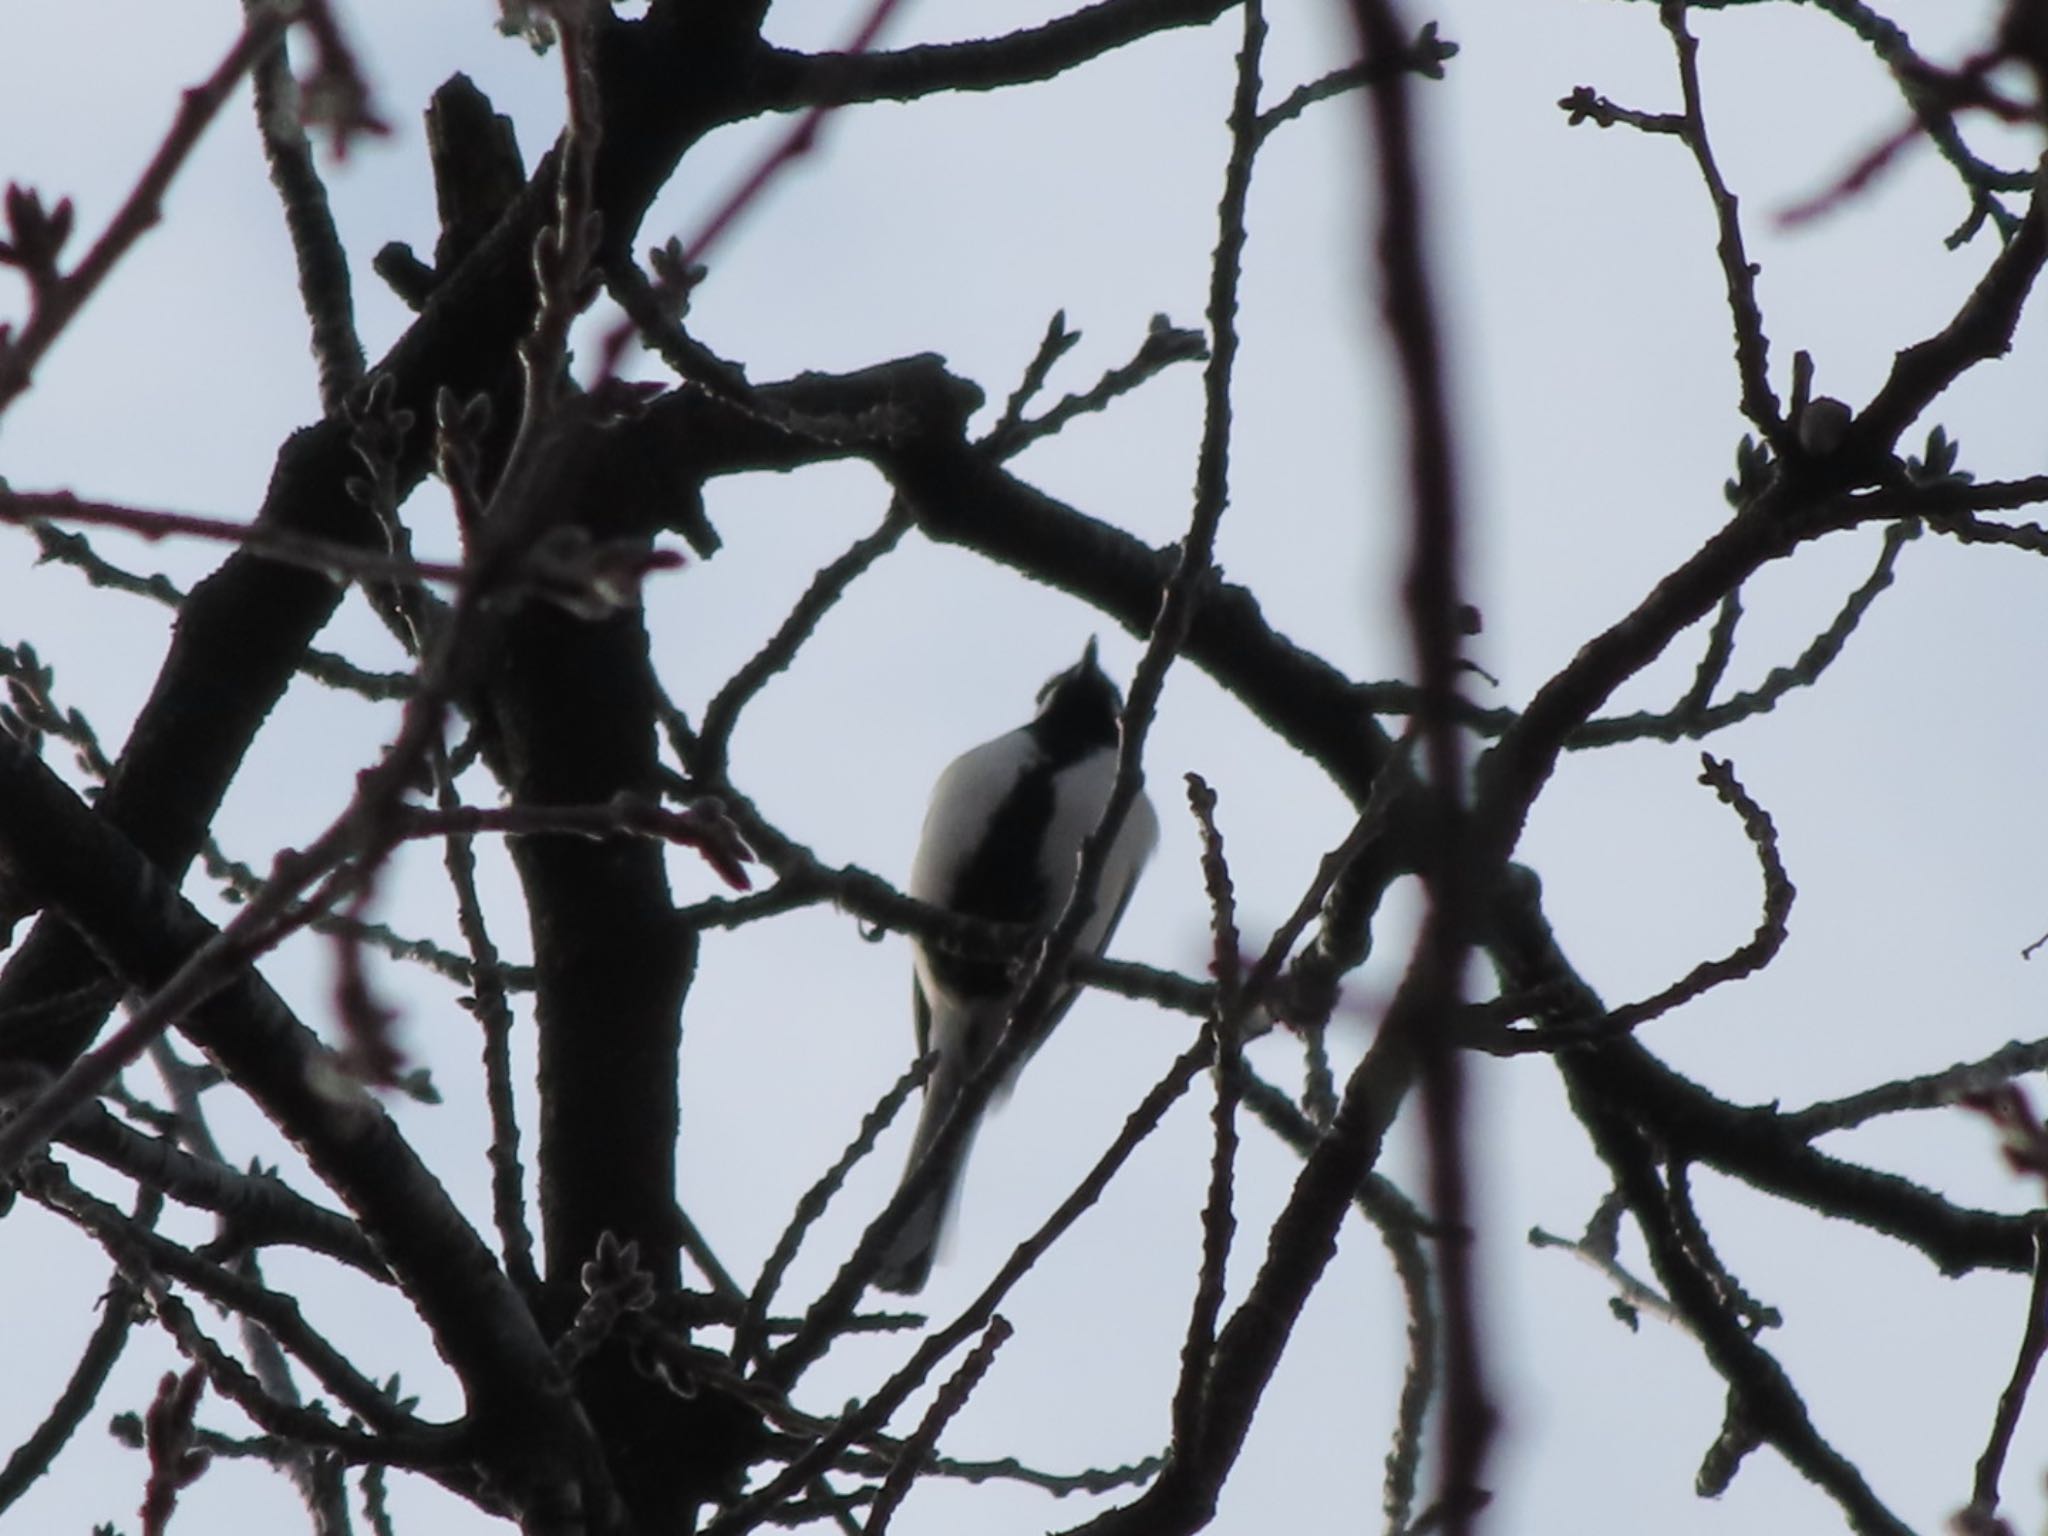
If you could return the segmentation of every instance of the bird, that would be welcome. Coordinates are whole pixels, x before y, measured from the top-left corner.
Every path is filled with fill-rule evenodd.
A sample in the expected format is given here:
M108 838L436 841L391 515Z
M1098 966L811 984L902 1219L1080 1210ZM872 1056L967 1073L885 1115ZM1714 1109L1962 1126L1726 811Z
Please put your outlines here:
M937 779L912 865L909 894L963 916L1042 929L1055 922L1072 889L1082 842L1100 821L1116 777L1122 696L1100 666L1092 637L1078 663L1048 680L1037 695L1037 714L1028 724L973 748L954 760ZM922 939L914 941L913 1014L919 1056L935 1055L903 1179L911 1179L965 1088L995 1050L1019 985L1004 960L966 957ZM925 1286L956 1197L975 1125L948 1154L944 1169L906 1219L878 1267L876 1285L897 1294L915 1294ZM1159 833L1156 812L1141 790L1122 823L1101 874L1093 913L1078 937L1077 954L1100 954L1125 910ZM1054 1002L1040 1036L1041 1042L1075 998L1071 986Z

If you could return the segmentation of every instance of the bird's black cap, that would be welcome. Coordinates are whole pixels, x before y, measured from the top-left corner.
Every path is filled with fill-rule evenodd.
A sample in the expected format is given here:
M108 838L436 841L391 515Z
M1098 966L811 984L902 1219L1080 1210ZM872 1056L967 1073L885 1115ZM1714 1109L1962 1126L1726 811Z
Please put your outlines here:
M1119 690L1098 665L1096 639L1091 637L1078 663L1048 680L1038 694L1039 712L1029 728L1055 766L1075 761L1091 751L1115 744L1122 701Z

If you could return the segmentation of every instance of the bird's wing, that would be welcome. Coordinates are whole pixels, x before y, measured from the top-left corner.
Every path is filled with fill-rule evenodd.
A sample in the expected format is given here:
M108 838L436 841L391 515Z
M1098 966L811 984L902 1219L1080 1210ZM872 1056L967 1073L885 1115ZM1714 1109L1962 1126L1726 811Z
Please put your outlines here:
M936 783L912 865L909 893L921 900L947 906L963 866L973 854L989 822L1031 760L1028 732L1016 731L973 748L950 763Z

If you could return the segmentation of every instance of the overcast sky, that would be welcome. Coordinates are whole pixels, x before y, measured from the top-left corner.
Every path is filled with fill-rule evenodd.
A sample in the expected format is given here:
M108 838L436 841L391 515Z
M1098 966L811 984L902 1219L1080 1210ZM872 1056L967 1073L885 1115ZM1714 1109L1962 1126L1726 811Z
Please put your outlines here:
M1466 486L1483 701L1517 704L1723 521L1741 419L1708 201L1677 140L1568 124L1555 102L1581 84L1645 111L1677 107L1671 49L1651 4L1454 0L1406 13L1460 44L1444 81L1418 89ZM1826 684L1711 742L1776 818L1799 895L1791 943L1773 969L1647 1028L1648 1046L1732 1099L1800 1105L2038 1036L2048 972L2018 955L2048 924L2038 669L2047 611L2028 555L1922 539ZM1001 405L1055 309L1085 335L1051 385L1079 390L1134 351L1152 315L1201 324L1238 19L1137 44L1042 88L847 111L726 244L693 304L696 333L761 381L935 350ZM1623 1329L1593 1271L1523 1241L1532 1225L1576 1234L1606 1187L1546 1062L1475 1063L1474 1138L1489 1357L1503 1414L1491 1530L1675 1533L1838 1529L1841 1517L1769 1450L1714 1504L1689 1493L1723 1396L1691 1340L1654 1320ZM1283 632L1362 680L1408 675L1396 580L1405 532L1395 415L1364 257L1371 213L1357 106L1336 100L1277 134L1253 187L1232 488L1218 559ZM277 443L319 411L290 259L244 98L201 147L154 231L47 361L0 431L0 468L13 486L246 518L258 507ZM916 536L853 592L740 728L734 775L764 811L827 858L905 877L929 784L950 756L1025 719L1038 684L1098 634L1113 674L1127 679L1138 643L1075 601ZM1815 353L1821 393L1866 400L1901 347L1939 328L1985 266L1991 243L1942 249L1967 202L1951 170L1921 147L1848 208L1793 232L1770 216L1822 188L1902 120L1899 95L1867 48L1813 7L1752 5L1695 17L1715 145L1747 218L1781 393L1794 347ZM755 1269L784 1217L911 1055L907 948L820 910L710 942L686 1020L680 1200L735 1270ZM1904 1519L1932 1531L1961 1503L2022 1323L2021 1279L1939 1280L1923 1259L1698 1173L1697 1194L1731 1268L1787 1321L1767 1336L1827 1434ZM1207 1175L1206 1103L1196 1093L1004 1310L1020 1331L944 1448L1064 1470L1134 1460L1161 1447ZM1567 761L1524 841L1566 951L1611 1004L1643 996L1749 935L1760 907L1755 859L1686 748L1636 747ZM0 4L0 176L73 198L95 232L237 26L237 6ZM1191 668L1176 670L1147 757L1162 845L1114 946L1123 957L1198 972L1205 925L1180 777L1192 768L1216 785L1247 931L1278 921L1350 818L1337 792ZM1372 1529L1406 1326L1378 1239L1353 1223L1268 1401L1215 1529ZM340 7L397 133L331 172L367 352L379 355L408 320L367 262L391 238L430 251L436 228L418 114L433 86L463 68L515 119L530 164L560 125L557 66L490 31L489 7L360 0ZM977 1144L958 1236L928 1295L949 1316L1090 1163L1193 1028L1184 1018L1084 999ZM659 665L691 710L772 630L816 566L880 520L887 493L872 471L844 466L712 487L723 552L649 590ZM1019 474L1157 545L1185 527L1201 416L1197 370L1184 367L1023 457ZM28 535L0 528L0 642L30 637L113 744L154 678L170 615L33 564ZM302 682L260 740L221 825L252 861L327 824L394 716ZM57 1390L105 1279L104 1261L25 1204L0 1229L11 1330L0 1337L0 1444L18 1443ZM472 1027L447 992L400 974L407 1041L449 1098L398 1116L480 1224L489 1220ZM2037 303L2010 358L1977 371L1936 409L1980 479L2042 472L2046 334ZM24 1531L134 1525L144 1465L101 1435L107 1411L141 1406L170 1352L138 1340L73 1455L15 1513ZM1753 583L1731 683L1747 686L1800 651L1876 558L1874 530L1815 545ZM1986 1206L2025 1208L1981 1124L1945 1110L1842 1138L1836 1146ZM403 1307L336 1291L285 1255L268 1267L364 1364L453 1413L452 1386ZM897 1530L1036 1530L1074 1523L1082 1504L930 1484L911 1499ZM708 142L655 207L641 243L692 229L763 144L755 124ZM291 1529L296 1501L282 1481L224 1468L193 1489L180 1529ZM1343 6L1276 7L1266 99L1348 56ZM902 1127L817 1231L785 1295L822 1285L895 1180ZM1984 0L1896 0L1888 12L1937 60L1981 47L1998 8ZM1297 1161L1249 1134L1235 1288L1247 1281ZM1057 7L907 5L892 44L1008 29ZM2041 1528L2048 1418L2024 1420L2005 1483L2020 1529ZM806 1386L817 1412L873 1385L905 1345L849 1346ZM414 856L387 915L408 932L450 928L432 861ZM325 1021L327 955L303 944L265 968L310 1021ZM1393 930L1350 991L1353 1060L1403 958ZM803 47L842 39L859 6L778 6L770 34ZM431 1486L397 1478L400 1530L485 1528ZM378 668L400 659L355 598L321 642ZM104 553L191 582L218 551L106 539ZM1701 639L1693 634L1615 705L1648 708L1682 692ZM454 544L430 486L414 502L423 553ZM223 1114L231 1156L282 1155L260 1126ZM508 867L494 855L501 941L523 946ZM2039 143L1985 135L1992 157L2021 166ZM1283 1042L1256 1058L1283 1085L1299 1079ZM711 894L704 872L678 857L678 890ZM1386 1170L1414 1188L1407 1134Z

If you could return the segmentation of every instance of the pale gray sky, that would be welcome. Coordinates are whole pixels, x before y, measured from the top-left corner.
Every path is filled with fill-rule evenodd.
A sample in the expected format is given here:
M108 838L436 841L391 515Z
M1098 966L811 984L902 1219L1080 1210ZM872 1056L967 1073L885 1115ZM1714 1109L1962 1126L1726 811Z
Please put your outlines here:
M1567 124L1555 101L1580 84L1647 111L1677 106L1670 47L1650 4L1447 0L1431 16L1462 52L1419 92L1471 521L1469 582L1487 623L1472 652L1516 704L1720 524L1741 422L1707 198L1677 140ZM1726 1096L1798 1105L2035 1037L2048 973L2018 954L2048 923L2038 672L2044 610L2029 555L1922 539L1826 684L1711 742L1776 818L1799 895L1790 945L1771 970L1649 1027L1645 1043ZM1086 336L1051 385L1078 390L1133 351L1153 313L1200 325L1238 23L1128 47L1047 87L846 112L719 253L692 310L698 334L761 380L936 350L1001 403L1056 308ZM1489 1348L1502 1412L1493 1531L1829 1531L1840 1515L1769 1450L1714 1504L1689 1492L1724 1396L1691 1340L1652 1319L1628 1333L1591 1270L1523 1243L1531 1225L1576 1233L1606 1186L1546 1062L1475 1063L1474 1137ZM1276 135L1253 190L1232 495L1218 556L1283 631L1361 679L1402 676L1398 435L1364 262L1366 165L1355 104L1337 100ZM0 434L0 469L14 486L243 517L257 508L278 441L319 412L289 256L244 99L202 146L155 230L50 358ZM1137 645L1077 602L915 536L850 596L740 728L734 771L765 811L828 858L904 876L931 778L959 750L1023 720L1038 684L1094 632L1123 677ZM1985 266L1990 237L1954 254L1939 243L1967 206L1952 172L1924 147L1833 217L1788 233L1769 215L1823 187L1901 121L1899 97L1868 50L1814 8L1755 5L1697 16L1710 126L1747 220L1782 393L1795 346L1816 354L1821 391L1860 403L1903 347L1939 326ZM1695 1187L1727 1262L1787 1323L1768 1335L1823 1431L1918 1530L1959 1508L2017 1340L2026 1289L2017 1277L1940 1281L1918 1256L1698 1173ZM681 1200L735 1269L758 1266L788 1210L910 1056L907 951L819 911L712 941L686 1021ZM1063 1470L1138 1459L1162 1445L1207 1172L1206 1103L1194 1095L1004 1310L1020 1331L944 1446ZM1611 1003L1645 995L1750 934L1760 900L1756 864L1731 815L1696 783L1696 749L1635 747L1567 761L1524 841L1564 947ZM0 10L0 176L73 198L94 233L235 28L238 8L6 3ZM1377 1237L1354 1223L1270 1395L1215 1530L1372 1529L1406 1326ZM1193 768L1216 784L1247 929L1277 922L1349 819L1338 794L1190 668L1175 672L1146 760L1165 835L1115 952L1199 971L1205 924L1179 778ZM1192 1030L1186 1019L1084 999L978 1142L958 1237L928 1296L946 1316L1053 1206ZM530 163L560 124L556 65L490 33L488 7L361 0L341 7L398 134L331 173L372 357L407 320L367 265L381 243L435 236L418 109L450 70L466 69L516 123ZM663 673L691 709L771 630L817 565L879 520L887 493L869 470L841 467L714 487L710 508L727 548L648 593ZM1201 397L1189 367L1022 458L1026 479L1157 544L1178 537L1187 516ZM155 674L168 615L32 565L28 536L0 528L0 641L30 637L113 743ZM232 796L223 834L249 859L324 827L395 716L302 683L285 702ZM0 1345L0 1445L18 1442L59 1385L104 1280L104 1262L24 1203L0 1230L12 1328ZM467 1209L488 1224L472 1029L445 992L408 982L407 1038L450 1102L398 1113ZM2009 359L1978 371L1936 409L1981 479L2041 472L2045 337L2037 304ZM1798 652L1876 557L1874 530L1829 540L1755 582L1730 683L1745 686ZM450 1384L410 1315L279 1255L269 1272L364 1363L453 1412ZM1982 1125L1947 1110L1846 1137L1840 1148L1987 1206L2025 1207ZM14 1517L24 1531L134 1525L144 1464L103 1437L104 1412ZM912 1497L899 1532L1046 1530L1080 1519L1083 1504L929 1484ZM296 1501L279 1479L222 1466L191 1491L177 1529L292 1529ZM762 146L758 124L708 143L654 209L640 244L691 228ZM816 1232L788 1292L822 1285L897 1176L902 1127ZM1343 7L1276 7L1267 99L1344 58ZM1297 1162L1250 1132L1234 1288L1247 1280ZM1981 45L1998 7L1981 0L1898 0L1888 11L1940 61ZM993 31L1057 13L1042 3L905 8L892 43ZM2020 1529L2041 1528L2048 1435L2038 1408L2022 1425L2005 1484ZM805 1388L817 1412L871 1387L906 1345L845 1347ZM400 1529L480 1530L484 1523L426 1484L395 1478ZM325 1020L327 955L300 944L266 969L311 1020ZM413 931L449 927L432 863L389 886L391 921ZM842 38L858 6L779 6L770 32L805 47ZM102 1407L139 1407L172 1355L153 1338L131 1349ZM193 581L218 552L104 538L106 553ZM321 642L379 667L398 657L355 600ZM1692 634L1616 705L1643 708L1681 692L1701 642ZM1393 932L1352 990L1364 1030L1403 953ZM233 1155L281 1155L266 1132L224 1116ZM507 868L496 857L501 940L523 946ZM1259 1062L1292 1084L1288 1047L1267 1041ZM1995 158L2022 165L2039 147L2007 134ZM712 890L690 859L675 860L680 890ZM1413 1187L1405 1134L1387 1171ZM422 548L453 542L434 511Z

